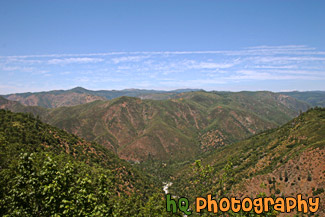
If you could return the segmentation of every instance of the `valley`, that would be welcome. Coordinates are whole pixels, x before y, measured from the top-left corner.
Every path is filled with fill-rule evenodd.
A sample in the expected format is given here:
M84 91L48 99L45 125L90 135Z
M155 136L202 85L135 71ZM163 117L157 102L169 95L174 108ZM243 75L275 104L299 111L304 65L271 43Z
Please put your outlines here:
M308 109L308 104L287 96L270 92L240 92L236 93L220 92L209 92L199 91L197 92L185 92L177 94L171 99L159 100L150 100L124 96L110 100L100 100L75 106L63 107L51 109L41 107L27 106L3 99L0 104L0 108L6 108L16 112L30 112L40 117L43 121L77 135L89 141L94 141L112 150L122 158L131 161L142 161L151 157L156 160L181 159L193 158L197 155L215 148L225 146L243 139L254 134L280 125Z
M187 197L192 203L197 196L204 196L210 193L217 196L255 197L259 195L293 195L300 191L305 197L316 196L324 198L324 167L325 125L323 108L311 108L310 104L286 95L264 91L258 92L224 92L189 91L178 93L153 93L158 99L151 99L123 96L108 100L101 99L76 105L60 105L55 108L27 105L0 97L3 130L0 139L2 143L1 156L12 156L2 158L1 167L5 169L1 176L6 176L3 183L8 182L11 166L20 164L19 153L34 153L37 159L35 162L46 161L46 156L50 156L59 164L58 170L62 170L67 161L82 162L85 173L91 173L95 181L104 170L110 174L111 192L115 192L115 196L106 200L115 203L126 196L131 196L129 202L139 204L131 210L143 210L144 204L154 199L156 202L146 208L160 207L155 211L167 216L171 214L164 211L164 193ZM36 162L34 168L42 174L42 165ZM135 195L140 193L146 199L141 202ZM324 204L322 200L319 207L323 208ZM94 169L100 173L93 174ZM118 211L110 208L112 213ZM190 206L193 211L193 202Z
M80 1L48 0L0 1L0 217L325 217L325 1L231 0L190 1L186 0L122 0Z

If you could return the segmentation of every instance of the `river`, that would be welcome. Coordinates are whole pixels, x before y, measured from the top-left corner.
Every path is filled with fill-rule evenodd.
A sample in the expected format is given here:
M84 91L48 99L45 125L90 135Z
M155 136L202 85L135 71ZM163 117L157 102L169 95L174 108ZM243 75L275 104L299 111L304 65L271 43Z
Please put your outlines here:
M163 182L163 192L164 190L165 194L168 194L168 188L174 183L170 182ZM187 215L183 214L183 217L187 217Z
M164 190L165 194L168 194L168 189L172 184L172 182L163 182L163 192Z

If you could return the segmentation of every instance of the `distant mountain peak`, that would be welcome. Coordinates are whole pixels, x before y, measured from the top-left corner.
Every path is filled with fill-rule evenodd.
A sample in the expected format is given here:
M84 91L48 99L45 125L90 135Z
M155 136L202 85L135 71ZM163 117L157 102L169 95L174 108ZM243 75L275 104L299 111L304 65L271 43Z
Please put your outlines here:
M90 91L82 87L78 86L69 90L72 91L78 91L76 92L83 91L81 92Z

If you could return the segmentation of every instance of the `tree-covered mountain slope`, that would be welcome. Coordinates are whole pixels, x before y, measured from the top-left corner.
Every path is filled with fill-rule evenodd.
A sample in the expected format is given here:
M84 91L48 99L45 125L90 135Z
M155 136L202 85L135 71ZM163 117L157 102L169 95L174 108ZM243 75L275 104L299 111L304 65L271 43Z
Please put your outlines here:
M192 158L201 153L215 148L225 146L267 129L273 128L289 120L308 108L307 104L298 101L290 97L270 92L244 92L236 93L202 92L179 93L174 99L166 100L143 100L131 97L122 97L107 101L99 101L71 107L63 107L52 109L41 109L40 115L41 119L50 124L82 137L89 141L95 141L115 151L121 158L134 161L142 161L151 157L162 160L176 159L181 160ZM23 110L21 106L11 106L12 102L8 101L1 105L1 107L21 112ZM35 110L39 107L26 107L26 111Z
M164 216L166 215L161 187L152 177L137 170L128 163L120 159L113 153L102 146L95 143L90 143L65 131L41 122L39 119L33 118L31 114L14 113L0 109L0 216L7 216L111 216L149 216L150 213Z
M65 92L58 94L50 92L45 92L47 93L30 94L32 95L22 94L13 94L6 96L7 99L13 101L17 101L24 105L31 106L38 106L46 108L53 108L65 106L71 106L88 103L93 101L100 100L106 100L106 98L98 96L88 94L84 93L69 92Z
M4 109L16 112L30 113L36 116L39 116L46 115L47 111L47 109L41 107L35 106L25 106L18 102L9 100L4 98L0 96L0 109Z
M281 94L285 95L290 96L297 99L308 103L312 106L325 107L325 91L307 91L303 92L297 91L293 91L291 92L281 92Z
M219 198L223 196L235 196L239 198L247 197L256 197L258 194L263 193L268 196L295 196L300 192L305 198L315 196L320 197L319 217L324 215L325 199L325 195L324 191L325 185L325 108L316 108L309 110L280 127L260 133L240 142L220 148L216 149L211 153L207 153L203 155L196 161L180 168L172 179L173 184L169 189L172 194L185 196L194 201L194 197L204 195L211 193Z

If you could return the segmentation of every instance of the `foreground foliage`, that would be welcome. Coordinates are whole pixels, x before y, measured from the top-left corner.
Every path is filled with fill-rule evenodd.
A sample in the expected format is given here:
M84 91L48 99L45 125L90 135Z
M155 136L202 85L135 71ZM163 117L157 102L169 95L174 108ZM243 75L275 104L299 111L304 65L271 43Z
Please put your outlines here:
M164 196L159 185L155 184L151 177L138 171L126 162L119 159L111 152L95 144L88 143L71 134L45 124L29 115L0 110L0 216L170 216L165 210Z

